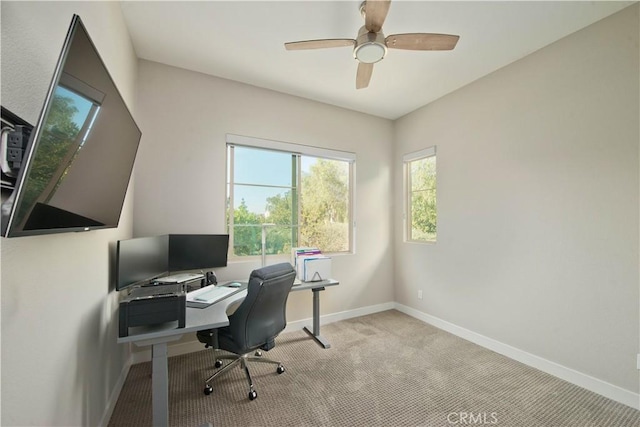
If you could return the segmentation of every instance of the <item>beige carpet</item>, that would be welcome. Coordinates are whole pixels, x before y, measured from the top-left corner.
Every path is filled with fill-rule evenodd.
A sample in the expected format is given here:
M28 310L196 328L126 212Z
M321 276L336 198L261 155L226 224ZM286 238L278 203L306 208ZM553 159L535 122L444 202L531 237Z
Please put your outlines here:
M198 426L210 422L214 427L233 426L464 426L470 425L576 427L640 427L640 412L531 368L433 327L397 311L393 310L322 326L322 334L333 346L323 350L302 331L280 335L276 347L264 356L283 361L287 371L281 375L276 374L274 365L250 364L258 395L257 400L249 401L247 384L242 369L234 369L213 384L214 392L208 396L203 395L203 381L213 370L213 355L210 349L169 359L170 393L170 426ZM151 364L143 363L132 366L108 426L151 426Z

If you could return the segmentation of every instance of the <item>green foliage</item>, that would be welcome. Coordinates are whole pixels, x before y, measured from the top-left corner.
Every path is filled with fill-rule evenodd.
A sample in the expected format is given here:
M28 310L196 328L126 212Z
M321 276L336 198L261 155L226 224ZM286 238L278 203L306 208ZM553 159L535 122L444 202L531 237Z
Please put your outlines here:
M436 197L436 157L429 157L421 160L414 161L410 163L410 202L411 240L421 240L432 241L436 239L436 226L437 220Z
M297 246L297 230L295 218L298 212L293 209L293 196L296 190L285 192L283 196L279 194L275 196L267 198L267 210L270 216L264 220L271 224L275 224L275 226L269 226L267 230L266 249L266 254L277 254L290 253L292 246Z
M348 165L344 162L320 159L312 166L309 174L303 177L301 198L302 204L300 225L301 245L317 247L326 252L332 252L345 251L349 249L348 238L349 207L348 172Z
M349 212L348 165L344 162L319 159L311 167L311 171L302 178L300 199L300 221L298 221L297 188L292 190L267 198L268 217L249 211L244 200L234 211L234 253L238 256L261 254L261 238L262 224L267 223L266 254L289 254L292 247L303 246L315 246L326 252L345 251L349 249L348 233Z
M261 252L261 225L264 221L264 217L249 211L244 200L242 200L239 207L234 210L234 253L239 256L254 255L259 255Z
M74 115L78 112L72 99L55 93L53 100L37 149L37 155L33 157L29 179L26 185L20 212L17 213L18 221L22 220L50 183L60 164L73 144L80 130L73 120Z

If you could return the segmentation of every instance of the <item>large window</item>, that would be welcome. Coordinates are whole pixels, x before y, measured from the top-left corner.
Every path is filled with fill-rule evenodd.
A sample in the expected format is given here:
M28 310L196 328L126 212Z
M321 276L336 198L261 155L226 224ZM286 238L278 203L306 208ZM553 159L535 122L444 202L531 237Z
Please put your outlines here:
M414 153L407 154L403 157L405 174L406 202L406 240L421 242L436 242L437 213L436 204L436 151L434 146Z
M349 153L244 137L227 135L227 221L230 237L231 257L267 255L290 254L292 247L307 246L319 247L324 253L345 252L352 251L353 220L352 193L353 172L355 156Z

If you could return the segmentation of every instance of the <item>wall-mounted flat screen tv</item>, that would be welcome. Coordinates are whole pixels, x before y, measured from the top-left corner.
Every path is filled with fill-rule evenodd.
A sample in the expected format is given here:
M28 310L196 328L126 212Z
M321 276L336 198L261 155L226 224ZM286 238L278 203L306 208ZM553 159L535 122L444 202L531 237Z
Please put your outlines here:
M55 233L117 227L141 136L140 131L78 15L74 15L59 58L40 116L31 134L13 193L2 206L2 234L8 237Z

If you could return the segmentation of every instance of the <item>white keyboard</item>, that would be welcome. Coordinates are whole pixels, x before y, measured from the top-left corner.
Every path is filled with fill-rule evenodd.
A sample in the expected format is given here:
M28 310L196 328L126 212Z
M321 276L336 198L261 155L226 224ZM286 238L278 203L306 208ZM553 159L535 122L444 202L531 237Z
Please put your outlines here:
M234 293L238 292L241 289L222 286L207 286L207 287L198 289L190 292L187 295L187 301L191 301L199 303L208 304L212 304L221 300L229 296Z

